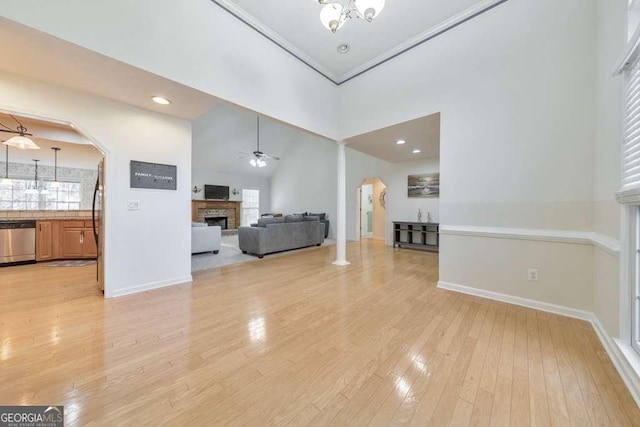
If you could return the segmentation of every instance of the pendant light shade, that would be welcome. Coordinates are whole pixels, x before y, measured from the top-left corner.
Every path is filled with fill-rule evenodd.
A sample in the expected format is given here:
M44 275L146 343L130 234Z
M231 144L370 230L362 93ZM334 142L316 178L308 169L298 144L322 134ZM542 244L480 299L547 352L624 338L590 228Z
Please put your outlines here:
M19 135L11 138L4 142L5 145L14 147L20 149L24 150L29 149L39 149L40 147L36 144L29 138L25 136Z

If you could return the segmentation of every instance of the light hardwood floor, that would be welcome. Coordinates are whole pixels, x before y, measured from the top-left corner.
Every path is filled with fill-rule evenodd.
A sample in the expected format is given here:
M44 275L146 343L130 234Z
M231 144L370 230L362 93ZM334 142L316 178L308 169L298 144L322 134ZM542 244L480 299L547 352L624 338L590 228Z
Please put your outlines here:
M90 282L94 269L29 266L0 271L0 404L64 404L68 424L75 425L373 425L617 426L640 425L640 413L588 323L541 312L437 289L437 254L392 249L373 241L349 245L350 267L332 267L334 248L324 248L198 273L193 284L104 301Z

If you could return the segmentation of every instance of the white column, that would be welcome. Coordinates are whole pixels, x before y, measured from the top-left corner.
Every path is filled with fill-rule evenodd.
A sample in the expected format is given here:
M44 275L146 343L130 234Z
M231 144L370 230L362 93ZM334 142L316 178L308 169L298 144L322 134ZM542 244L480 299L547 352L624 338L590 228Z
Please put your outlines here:
M337 146L338 147L337 170L337 225L336 260L332 264L339 266L345 266L350 264L346 259L346 160L345 145L344 141L340 141Z

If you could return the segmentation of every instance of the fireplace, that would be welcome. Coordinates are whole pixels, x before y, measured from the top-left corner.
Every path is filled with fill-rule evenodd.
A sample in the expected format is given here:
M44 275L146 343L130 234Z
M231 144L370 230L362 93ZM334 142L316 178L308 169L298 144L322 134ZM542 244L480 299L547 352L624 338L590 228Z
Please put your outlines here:
M210 226L220 226L222 230L226 230L228 227L227 221L227 217L205 217L205 222Z
M192 221L197 222L205 222L211 225L218 225L224 230L236 230L240 224L240 217L241 201L224 201L202 200L192 200Z

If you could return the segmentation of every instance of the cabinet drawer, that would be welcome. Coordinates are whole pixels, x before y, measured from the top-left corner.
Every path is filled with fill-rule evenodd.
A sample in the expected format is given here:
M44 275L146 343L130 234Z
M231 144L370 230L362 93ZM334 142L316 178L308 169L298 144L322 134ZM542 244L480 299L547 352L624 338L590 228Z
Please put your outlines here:
M85 226L85 221L79 220L65 220L60 222L63 228L84 228Z

